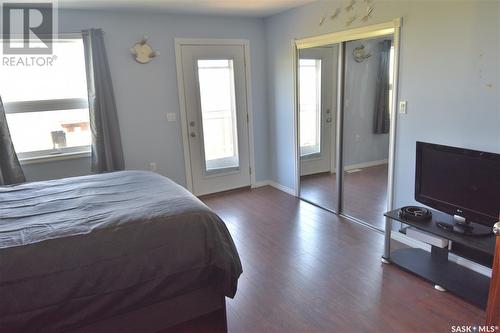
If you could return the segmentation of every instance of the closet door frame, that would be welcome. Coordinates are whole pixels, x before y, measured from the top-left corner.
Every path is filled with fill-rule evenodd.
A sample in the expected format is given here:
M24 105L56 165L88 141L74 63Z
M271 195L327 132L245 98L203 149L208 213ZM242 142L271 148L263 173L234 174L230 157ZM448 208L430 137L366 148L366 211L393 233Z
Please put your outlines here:
M393 35L394 51L394 60L393 81L394 91L391 102L391 118L389 138L387 203L387 211L392 210L394 203L394 169L396 142L397 106L399 87L398 81L399 73L400 41L402 18L397 18L389 22L333 33L299 39L294 40L293 66L294 70L294 112L295 124L294 128L295 148L295 194L300 194L300 166L298 124L299 119L298 110L298 73L297 69L300 50L315 47L334 44L339 44L338 51L337 113L336 148L336 183L337 197L336 208L333 212L370 227L374 227L345 215L342 213L343 191L343 176L344 172L343 163L343 113L344 100L343 102L345 71L345 44L350 41ZM385 252L387 251L391 232L385 232L386 238ZM390 223L386 218L385 229L390 229ZM377 231L382 232L382 230L376 229Z

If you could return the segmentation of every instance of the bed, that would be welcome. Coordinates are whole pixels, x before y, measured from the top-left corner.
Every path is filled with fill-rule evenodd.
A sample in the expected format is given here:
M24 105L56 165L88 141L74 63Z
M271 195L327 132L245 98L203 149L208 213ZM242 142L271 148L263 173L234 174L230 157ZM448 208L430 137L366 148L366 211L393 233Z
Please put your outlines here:
M0 187L0 332L18 332L37 331L50 332L67 331L88 332L154 332L214 312L225 312L225 296L234 297L242 267L235 245L225 225L219 217L200 201L183 188L166 178L150 172L125 171L112 173Z

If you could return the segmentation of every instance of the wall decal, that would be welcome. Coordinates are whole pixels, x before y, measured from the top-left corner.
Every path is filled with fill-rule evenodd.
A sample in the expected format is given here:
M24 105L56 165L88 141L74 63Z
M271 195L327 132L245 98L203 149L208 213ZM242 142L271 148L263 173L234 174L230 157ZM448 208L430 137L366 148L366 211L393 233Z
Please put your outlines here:
M346 11L350 11L354 9L354 5L356 4L356 0L350 0L348 4L345 8Z
M341 9L340 8L336 8L330 17L331 20L335 20L339 15L341 13Z
M371 13L372 13L374 8L370 6L368 6L366 10L366 14L361 18L361 21L366 22L370 17L371 19Z
M344 11L346 12L345 22L345 26L349 26L353 24L357 19L364 23L372 18L372 14L374 10L373 0L347 0L343 6L337 7L333 10L329 16L321 16L319 22L319 26L325 25L327 17L329 17L331 22L338 19L342 16ZM359 14L363 7L365 8L365 14ZM351 15L346 14L350 13Z
M349 17L346 22L346 26L350 26L357 18L357 17L358 16L354 15L350 17Z

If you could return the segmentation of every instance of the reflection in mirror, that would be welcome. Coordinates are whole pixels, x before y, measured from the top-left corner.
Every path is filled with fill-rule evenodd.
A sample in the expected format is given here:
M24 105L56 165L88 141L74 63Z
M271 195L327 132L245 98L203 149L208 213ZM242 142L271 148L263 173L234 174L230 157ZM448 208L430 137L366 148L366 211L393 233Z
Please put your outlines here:
M300 197L319 206L335 211L336 209L337 196L335 182L335 117L337 70L337 45L332 45L300 50L298 64L299 82L298 86L299 102L299 130L300 174Z
M392 36L381 38L346 42L344 101L343 132L343 159L344 169L342 213L364 221L379 229L384 229L384 219L383 215L387 207L387 188L390 120L390 101L392 97L392 69L393 57Z

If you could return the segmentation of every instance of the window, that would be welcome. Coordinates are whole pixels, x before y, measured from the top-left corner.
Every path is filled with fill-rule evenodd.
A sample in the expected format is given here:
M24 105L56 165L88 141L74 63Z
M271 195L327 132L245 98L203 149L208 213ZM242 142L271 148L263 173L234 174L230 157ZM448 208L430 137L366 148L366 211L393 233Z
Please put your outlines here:
M300 157L306 157L321 154L321 59L300 59L299 64L299 97L300 103L299 107L300 121Z
M91 138L89 124L88 100L84 54L82 37L76 38L60 39L53 41L53 52L52 61L45 61L40 65L24 63L24 65L3 60L0 66L0 95L4 103L7 118L12 138L18 157L22 160L65 154L83 153L90 150ZM3 59L11 57L5 54Z
M200 94L204 148L205 168L207 173L212 173L222 169L239 168L238 144L234 78L233 60L227 59L222 60L198 60L198 75Z

